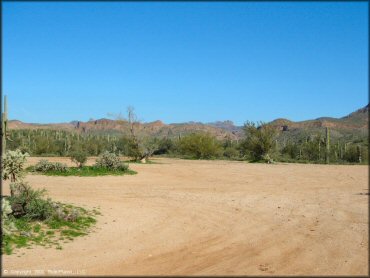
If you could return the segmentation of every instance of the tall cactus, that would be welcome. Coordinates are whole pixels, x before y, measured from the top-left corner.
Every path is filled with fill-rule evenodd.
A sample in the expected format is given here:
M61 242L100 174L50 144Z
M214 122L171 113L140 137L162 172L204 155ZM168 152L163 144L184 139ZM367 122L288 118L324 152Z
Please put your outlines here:
M326 163L329 164L330 160L329 158L330 154L330 132L328 127L326 127Z
M2 124L1 128L2 146L2 153L4 154L6 150L6 139L8 135L8 129L7 131L8 121L8 117L7 119L8 113L7 97L8 96L4 95L4 109L2 115Z
M362 148L358 145L357 144L357 148L358 162L361 163L362 162L361 149Z

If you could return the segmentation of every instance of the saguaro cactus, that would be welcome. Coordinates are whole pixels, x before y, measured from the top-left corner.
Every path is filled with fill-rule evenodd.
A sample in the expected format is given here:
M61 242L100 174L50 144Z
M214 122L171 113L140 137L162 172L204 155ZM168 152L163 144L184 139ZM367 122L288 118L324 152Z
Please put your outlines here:
M326 162L328 165L330 161L329 157L330 153L330 131L328 127L326 127Z
M362 162L361 149L362 148L358 145L357 147L358 161L360 164Z
M8 123L8 117L7 119L8 111L7 100L7 96L4 96L4 108L1 119L2 119L1 127L2 147L2 153L4 154L6 150L6 139L8 135L7 127Z

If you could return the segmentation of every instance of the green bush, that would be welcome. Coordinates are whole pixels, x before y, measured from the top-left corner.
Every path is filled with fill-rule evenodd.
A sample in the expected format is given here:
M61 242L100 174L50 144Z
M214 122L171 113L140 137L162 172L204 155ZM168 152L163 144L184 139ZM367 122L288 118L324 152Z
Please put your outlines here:
M287 157L288 158L293 159L297 159L299 156L300 150L298 145L290 142L288 142L283 148L281 152L282 152L282 155Z
M230 159L236 159L240 157L240 153L236 148L232 147L226 147L223 154L224 156Z
M97 158L95 166L99 168L103 168L111 170L115 170L124 171L128 170L128 165L123 163L120 159L119 156L114 153L109 153L111 152L106 151Z
M11 189L13 192L13 196L9 197L9 201L13 212L12 212L15 217L19 217L23 216L30 219L35 219L42 220L46 219L52 215L53 209L51 201L48 199L44 199L45 190L35 190L30 187L27 182L22 181L16 182L10 184Z
M56 171L63 172L67 172L68 170L68 169L67 165L62 163L56 162L54 163L44 159L41 159L34 167L34 171L41 172Z
M129 165L122 162L121 163L116 170L119 171L127 171L129 169Z
M358 163L359 161L360 154L362 155L367 152L359 152L358 146L356 145L350 145L347 149L347 150L344 154L344 160L348 162L354 163Z
M274 141L276 133L276 129L272 126L261 122L257 124L252 122L246 122L244 125L244 130L246 137L244 141L243 141L241 145L245 154L255 161L260 160L266 160L267 157L270 157L272 151L275 146L275 141Z
M79 151L75 151L70 154L72 162L76 163L79 168L80 166L80 168L86 163L87 159L87 153L81 150L77 150Z
M50 199L49 199L36 198L29 201L25 208L26 210L26 217L30 219L44 220L50 218L52 215L54 211L52 205L52 203Z
M146 160L159 150L160 140L156 138L144 137L136 138L138 137L129 137L125 136L125 137L120 138L117 149L127 156L131 158L132 160L137 161L144 159Z
M196 133L187 135L180 139L178 143L177 150L181 155L189 156L193 158L202 159L207 159L214 158L218 157L222 155L222 146L220 142L219 142L212 136L209 134Z
M162 138L158 140L158 144L157 148L154 152L153 154L155 155L159 155L166 154L170 153L174 147L174 143L171 139L167 138Z

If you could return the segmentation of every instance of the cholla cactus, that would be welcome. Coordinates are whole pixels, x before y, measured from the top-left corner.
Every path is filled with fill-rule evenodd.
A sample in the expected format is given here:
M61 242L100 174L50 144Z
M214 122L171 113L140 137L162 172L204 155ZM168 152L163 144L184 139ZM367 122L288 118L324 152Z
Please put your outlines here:
M80 214L78 210L76 209L72 209L71 213L68 216L68 220L73 222L77 221L78 217L79 219Z
M102 153L98 159L97 158L95 166L113 170L117 170L121 168L123 163L120 159L119 156L114 153L111 153L107 151L103 153Z
M69 170L67 165L63 163L57 162L55 162L54 165L54 169L55 171L64 172L68 172Z
M2 234L4 235L8 235L12 233L12 232L16 230L16 228L13 222L8 217L12 212L11 206L8 200L3 198L1 208L2 214L1 218L2 224Z
M2 210L2 215L3 219L7 218L8 215L12 213L12 211L9 201L7 199L3 199L2 202L2 207L1 212Z
M34 170L38 172L45 172L52 171L67 172L68 170L68 168L66 164L57 162L54 163L44 159L42 159L34 166Z
M28 153L23 153L18 149L14 151L7 151L4 156L2 160L3 172L2 178L5 180L9 179L12 181L10 182L15 182L23 178L24 174L24 168L26 161L27 157L29 156Z
M47 160L46 159L42 159L34 166L34 170L40 172L46 172L52 170L53 170L53 164Z
M269 154L264 154L262 157L263 160L270 164L270 163L274 163L273 159L271 158Z
M60 220L64 220L66 216L65 212L64 212L62 207L58 207L55 212L55 217Z

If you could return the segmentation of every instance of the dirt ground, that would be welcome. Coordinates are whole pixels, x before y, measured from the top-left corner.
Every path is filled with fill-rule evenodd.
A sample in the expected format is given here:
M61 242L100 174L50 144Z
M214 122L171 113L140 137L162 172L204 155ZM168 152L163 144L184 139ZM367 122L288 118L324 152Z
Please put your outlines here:
M159 164L130 164L131 168L138 171L138 175L128 176L81 177L50 177L38 175L27 175L27 181L36 188L46 188L53 199L78 205L87 208L99 207L103 215L98 217L96 229L89 235L64 244L62 250L40 248L24 249L16 255L3 255L3 274L32 274L71 275L75 274L90 275L302 275L368 275L368 166L307 165L303 164L250 164L243 162L213 161L196 161L159 158L154 160ZM3 193L10 193L6 183ZM32 164L40 158L29 158ZM69 162L60 158L55 160Z

